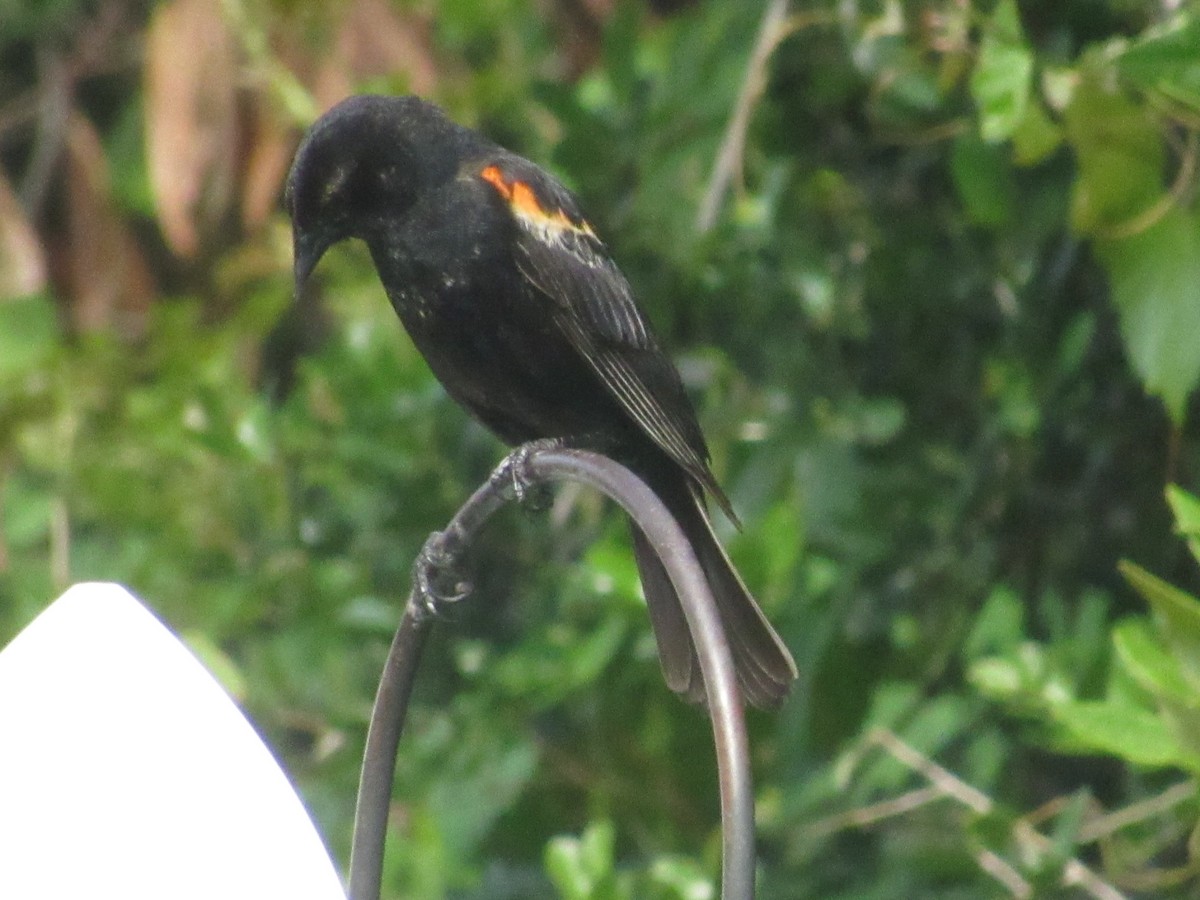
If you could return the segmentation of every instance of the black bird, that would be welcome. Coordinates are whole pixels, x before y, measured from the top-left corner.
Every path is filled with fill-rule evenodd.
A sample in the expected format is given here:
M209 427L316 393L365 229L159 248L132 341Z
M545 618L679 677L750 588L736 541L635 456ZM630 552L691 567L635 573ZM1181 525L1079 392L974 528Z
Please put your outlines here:
M341 102L316 121L299 146L287 181L286 201L293 222L295 279L298 293L327 248L346 238L365 240L386 293L406 330L450 395L511 446L547 437L598 450L629 466L649 484L680 523L705 571L725 625L743 693L754 706L774 707L783 700L797 674L794 662L739 577L714 534L703 502L706 491L736 523L730 503L709 469L707 446L676 369L660 348L626 281L581 212L576 198L544 170L450 120L438 107L416 97L357 96ZM667 684L694 702L704 698L703 680L681 607L665 571L642 533L632 525L634 549Z

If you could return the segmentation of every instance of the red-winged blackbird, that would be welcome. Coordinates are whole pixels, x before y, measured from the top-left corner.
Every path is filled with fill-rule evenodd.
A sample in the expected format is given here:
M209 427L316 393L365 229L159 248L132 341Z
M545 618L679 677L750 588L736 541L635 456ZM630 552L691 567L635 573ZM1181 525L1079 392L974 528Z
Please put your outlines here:
M659 347L624 278L581 213L575 197L541 168L449 120L437 107L416 97L358 96L342 102L316 122L299 146L287 183L287 202L293 223L297 291L329 246L352 236L366 242L386 293L407 331L449 394L509 445L553 437L598 450L630 466L657 493L681 525L706 573L724 622L743 693L752 704L772 708L784 698L797 673L792 658L755 603L715 537L703 503L706 490L733 519L731 505L708 468L708 449L677 371ZM704 699L703 681L681 607L665 571L642 533L633 525L634 549L668 686L692 700Z

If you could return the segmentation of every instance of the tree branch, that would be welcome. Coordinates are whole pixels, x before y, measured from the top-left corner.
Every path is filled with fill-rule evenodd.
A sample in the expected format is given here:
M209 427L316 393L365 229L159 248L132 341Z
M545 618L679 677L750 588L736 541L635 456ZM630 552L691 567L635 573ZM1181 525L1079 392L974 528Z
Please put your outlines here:
M994 803L987 795L961 780L951 772L913 748L888 729L876 728L869 733L865 743L879 746L901 763L921 775L935 788L981 816L989 815L994 809ZM1070 857L1063 862L1062 884L1067 887L1077 887L1096 900L1124 900L1124 895L1075 857ZM1019 819L1012 826L1011 833L1021 847L1040 855L1054 853L1053 843L1025 820ZM993 853L988 852L977 859L983 869L1004 884L1018 897L1032 896L1016 890L1018 880L1025 883L1011 866Z
M768 0L733 112L727 125L708 186L697 213L696 228L699 233L707 232L715 223L721 199L737 173L741 171L745 140L753 108L766 86L766 65L784 33L788 0Z

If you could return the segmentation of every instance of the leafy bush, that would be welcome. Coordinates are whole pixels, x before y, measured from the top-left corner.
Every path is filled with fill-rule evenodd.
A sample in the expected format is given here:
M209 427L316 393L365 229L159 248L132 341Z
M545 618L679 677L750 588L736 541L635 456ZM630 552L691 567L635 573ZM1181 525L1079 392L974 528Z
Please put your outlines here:
M753 716L763 897L967 896L1072 890L1186 897L1195 891L1194 567L1173 538L1163 485L1188 482L1198 462L1190 399L1200 371L1196 176L1200 27L1194 4L885 2L751 5L702 1L666 17L636 4L532 4L524 0L456 0L434 6L355 0L330 6L176 0L159 4L17 6L4 19L0 134L0 635L12 635L70 580L112 577L140 592L225 677L279 753L342 860L370 697L417 549L499 457L499 446L448 402L391 316L363 252L341 249L322 264L315 296L291 302L289 237L277 196L301 124L348 90L417 90L552 170L576 190L679 361L745 530L724 534L743 573L794 651L804 676L779 716ZM592 496L567 489L547 516L509 512L473 556L478 594L429 649L402 754L386 880L393 897L697 897L715 880L720 842L709 726L662 688L623 526ZM1190 538L1196 517L1178 492L1175 512ZM1155 613L1151 618L1117 571L1123 569Z

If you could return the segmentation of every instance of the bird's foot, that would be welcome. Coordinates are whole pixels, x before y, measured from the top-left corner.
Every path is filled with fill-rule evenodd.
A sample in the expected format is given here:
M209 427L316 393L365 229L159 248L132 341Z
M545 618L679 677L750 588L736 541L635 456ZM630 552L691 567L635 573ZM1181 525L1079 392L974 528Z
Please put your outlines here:
M438 615L445 606L459 602L469 596L474 586L462 577L460 558L463 547L462 536L452 529L442 532L432 532L414 562L413 571L413 590L417 610L424 614Z
M535 476L530 467L533 456L538 452L562 449L569 445L564 438L544 438L530 441L519 446L506 457L493 473L492 480L505 489L511 489L512 495L524 508L534 511L540 511L549 507L552 499L552 492L549 486Z

